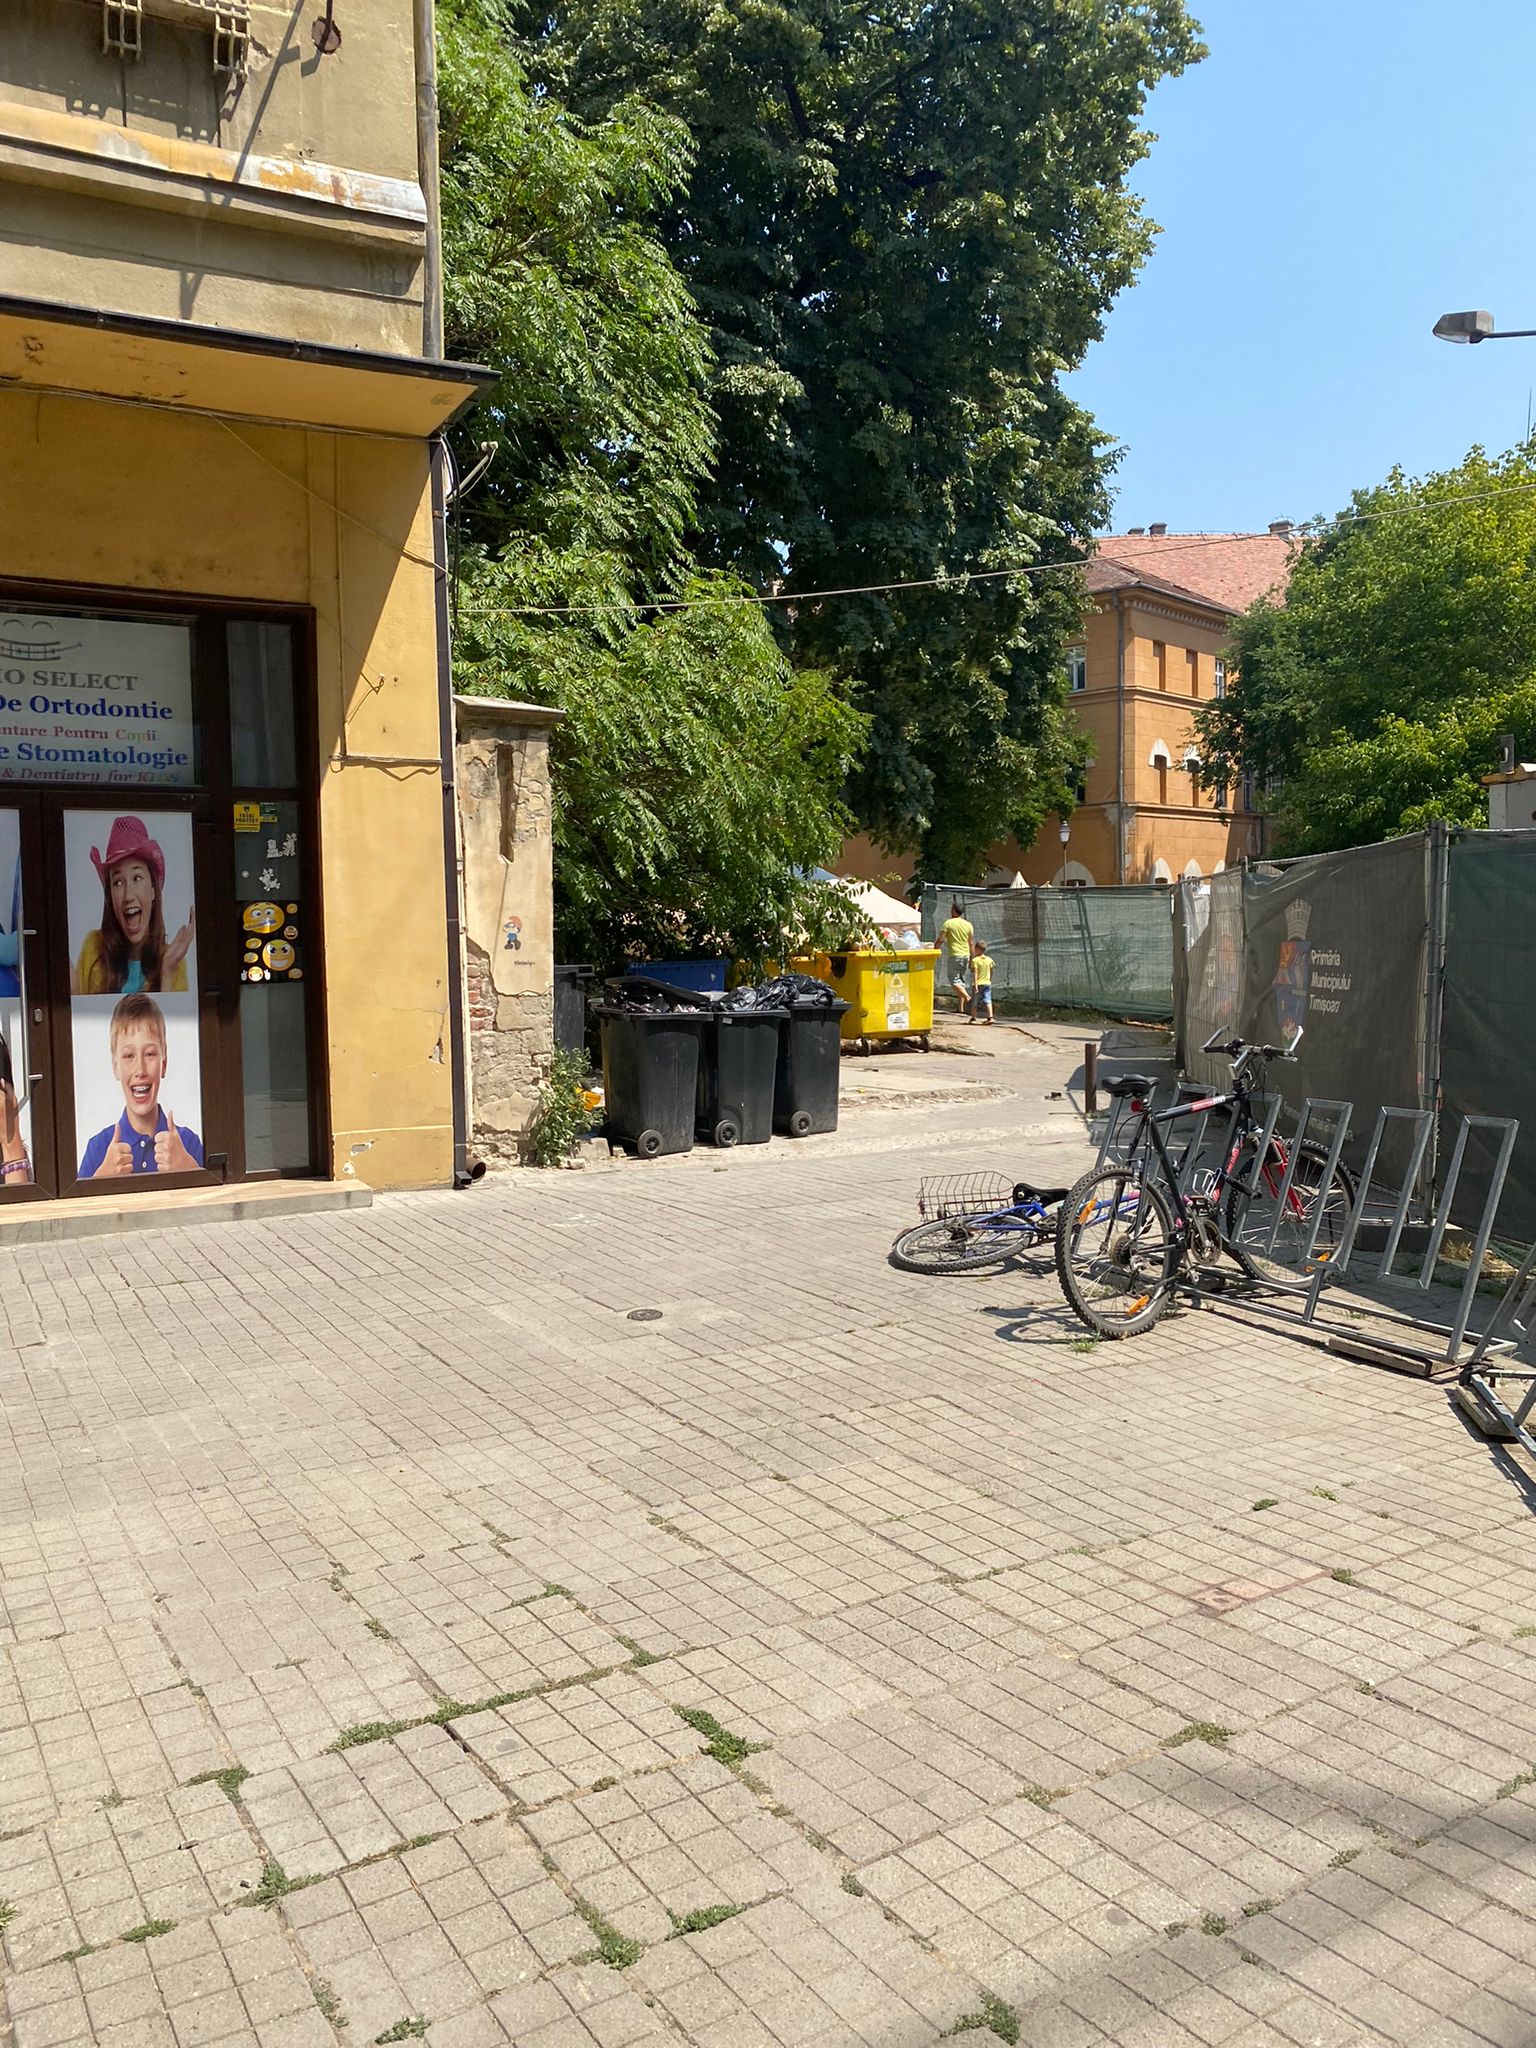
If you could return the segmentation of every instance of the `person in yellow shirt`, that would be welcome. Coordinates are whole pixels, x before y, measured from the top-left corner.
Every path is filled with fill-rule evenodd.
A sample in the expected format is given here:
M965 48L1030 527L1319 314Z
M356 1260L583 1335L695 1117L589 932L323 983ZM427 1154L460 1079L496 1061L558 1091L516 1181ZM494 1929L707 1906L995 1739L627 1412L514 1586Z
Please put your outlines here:
M984 942L978 942L970 965L975 988L974 1003L970 1022L993 1024L992 991L993 960L986 950Z
M936 986L950 986L956 995L958 1013L967 1014L970 1008L969 965L975 937L973 926L964 914L962 901L957 898L952 903L951 915L940 928L939 940L942 951Z

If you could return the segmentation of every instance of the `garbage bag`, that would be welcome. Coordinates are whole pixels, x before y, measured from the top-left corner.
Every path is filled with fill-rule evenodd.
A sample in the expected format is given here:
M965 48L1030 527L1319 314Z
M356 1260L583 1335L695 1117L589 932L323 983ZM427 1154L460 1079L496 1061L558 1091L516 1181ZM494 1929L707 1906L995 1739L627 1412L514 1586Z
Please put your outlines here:
M793 972L783 972L758 985L734 989L718 999L721 1007L741 1010L790 1009L797 1006L830 1007L836 997L829 984L809 976Z

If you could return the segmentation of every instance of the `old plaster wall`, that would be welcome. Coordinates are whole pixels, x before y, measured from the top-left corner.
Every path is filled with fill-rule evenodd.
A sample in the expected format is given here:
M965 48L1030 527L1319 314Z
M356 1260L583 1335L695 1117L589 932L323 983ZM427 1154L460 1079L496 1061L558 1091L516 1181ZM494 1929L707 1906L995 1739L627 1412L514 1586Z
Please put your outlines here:
M322 58L311 36L319 11L307 0L259 0L249 8L248 70L237 76L215 70L214 9L187 6L178 23L158 0L143 7L141 57L131 61L104 51L101 0L2 0L0 24L0 291L63 304L414 356L423 349L428 204L420 180L413 0L346 0L341 46Z
M472 1149L490 1165L517 1161L553 1045L552 825L548 734L562 714L542 707L457 697L457 781L461 823L466 974L470 1036Z

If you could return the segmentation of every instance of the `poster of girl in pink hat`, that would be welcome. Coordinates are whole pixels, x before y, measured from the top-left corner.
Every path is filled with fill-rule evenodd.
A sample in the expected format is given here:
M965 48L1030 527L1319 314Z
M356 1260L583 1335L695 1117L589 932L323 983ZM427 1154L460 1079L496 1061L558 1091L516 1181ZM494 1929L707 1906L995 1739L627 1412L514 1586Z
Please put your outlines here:
M196 927L192 906L191 821L185 814L172 814L155 819L160 839L140 817L119 816L111 821L104 848L92 843L89 855L100 892L97 918L80 943L73 978L73 993L80 995L186 992L196 984L187 966ZM187 905L185 917L168 937L165 901L168 872L166 843L178 854L185 848L185 867L171 901ZM106 822L106 814L73 814L66 822L77 838ZM76 934L75 904L79 862L70 856L71 937Z
M82 810L66 812L63 818L72 981L72 1028L76 1133L80 1180L147 1174L189 1174L203 1169L200 1052L192 819L186 811L134 815Z

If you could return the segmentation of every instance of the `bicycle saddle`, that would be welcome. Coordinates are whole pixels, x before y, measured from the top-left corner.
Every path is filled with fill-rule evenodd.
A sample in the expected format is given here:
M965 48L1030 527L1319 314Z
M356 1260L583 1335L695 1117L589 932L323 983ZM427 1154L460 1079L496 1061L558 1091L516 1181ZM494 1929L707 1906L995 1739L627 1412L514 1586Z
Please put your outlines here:
M1014 1205L1019 1206L1028 1200L1036 1201L1046 1208L1062 1200L1069 1191L1066 1187L1044 1188L1020 1181L1014 1187Z
M1106 1084L1106 1092L1113 1096L1149 1097L1159 1085L1154 1077L1137 1074L1125 1074L1115 1077Z

